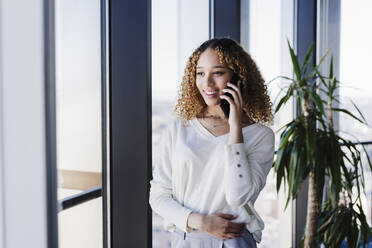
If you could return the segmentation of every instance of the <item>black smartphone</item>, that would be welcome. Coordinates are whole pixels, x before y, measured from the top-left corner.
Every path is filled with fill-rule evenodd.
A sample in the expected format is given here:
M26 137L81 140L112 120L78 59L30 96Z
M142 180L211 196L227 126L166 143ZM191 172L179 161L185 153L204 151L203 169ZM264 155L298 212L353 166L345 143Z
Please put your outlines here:
M227 100L223 99L221 99L219 104L224 113L227 119L228 117L229 119L230 106ZM234 73L231 80L229 81L233 84L237 85L237 83L239 79L238 75ZM225 93L223 94L233 99L232 95L229 93ZM232 89L231 87L227 87L228 89Z

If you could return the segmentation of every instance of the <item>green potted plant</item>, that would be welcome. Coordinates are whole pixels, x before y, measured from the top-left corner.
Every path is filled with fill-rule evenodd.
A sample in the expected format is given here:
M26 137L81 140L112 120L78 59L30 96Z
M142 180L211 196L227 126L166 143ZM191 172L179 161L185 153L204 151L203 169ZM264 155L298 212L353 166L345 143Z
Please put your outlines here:
M279 192L281 185L288 188L286 195L287 199L285 209L291 199L295 199L305 179L309 178L308 200L306 222L306 229L302 242L302 247L318 247L322 243L327 247L340 247L342 242L346 239L348 247L358 247L362 237L364 247L368 239L368 235L372 233L371 228L368 224L363 210L360 196L361 190L365 191L362 155L356 144L343 137L334 129L333 120L334 111L341 112L350 116L357 121L366 124L364 117L355 104L359 118L346 109L332 107L334 102L338 102L336 91L340 84L333 74L333 57L330 63L329 76L321 75L319 68L329 51L323 56L318 65L313 66L311 62L311 55L314 48L314 44L309 48L301 66L288 41L288 43L294 74L294 78L281 76L277 77L285 80L289 83L275 110L275 114L283 107L289 99L294 98L298 109L301 109L301 113L280 129L280 143L274 163L274 169L276 177L276 188ZM323 199L323 191L325 185L327 190L327 197ZM352 188L356 188L358 195L353 198ZM368 166L372 169L371 162L366 152Z

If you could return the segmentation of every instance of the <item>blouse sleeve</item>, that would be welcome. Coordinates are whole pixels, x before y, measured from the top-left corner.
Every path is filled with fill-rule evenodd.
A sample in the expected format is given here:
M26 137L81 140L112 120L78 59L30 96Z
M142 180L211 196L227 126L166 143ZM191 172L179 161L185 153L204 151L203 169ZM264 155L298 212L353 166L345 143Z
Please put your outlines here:
M258 141L252 148L247 151L244 143L229 144L225 145L224 189L227 203L231 206L244 206L249 200L252 204L257 199L258 195L265 185L266 183L266 178L273 164L274 152L274 132L269 128L265 128L265 132L260 137Z
M187 232L191 232L191 228L187 227L187 223L188 217L192 211L192 210L185 207L180 204L177 200L173 198L172 191L172 167L171 163L172 141L171 133L168 127L168 129L162 137L161 137L159 145L159 149L154 167L153 174L153 178L150 182L150 191L149 202L153 210L158 214L175 225L182 230Z

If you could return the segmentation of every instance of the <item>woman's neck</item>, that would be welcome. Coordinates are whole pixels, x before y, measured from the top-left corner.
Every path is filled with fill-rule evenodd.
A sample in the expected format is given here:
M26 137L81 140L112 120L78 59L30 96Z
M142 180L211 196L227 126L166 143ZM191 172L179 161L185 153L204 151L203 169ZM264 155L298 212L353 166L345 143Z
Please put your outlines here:
M220 121L224 122L228 120L225 115L221 108L217 105L215 106L207 106L203 111L198 117L201 118L206 118L220 122ZM242 120L242 124L244 124L244 126L254 123L254 121L244 114L243 113Z
M211 116L215 117L219 119L226 119L226 117L224 113L221 108L217 105L215 106L207 106L206 110L205 108L204 116L208 117Z

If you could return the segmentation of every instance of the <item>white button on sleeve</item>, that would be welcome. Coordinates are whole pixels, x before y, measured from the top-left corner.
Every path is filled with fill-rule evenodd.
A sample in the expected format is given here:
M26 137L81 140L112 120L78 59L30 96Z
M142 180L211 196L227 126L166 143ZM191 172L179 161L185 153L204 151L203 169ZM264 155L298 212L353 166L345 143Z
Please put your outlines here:
M258 141L249 151L246 151L245 143L227 144L224 146L225 154L224 181L223 180L226 201L231 206L243 206L249 201L254 202L265 185L266 183L266 178L273 164L274 152L274 134L271 129L267 128Z

